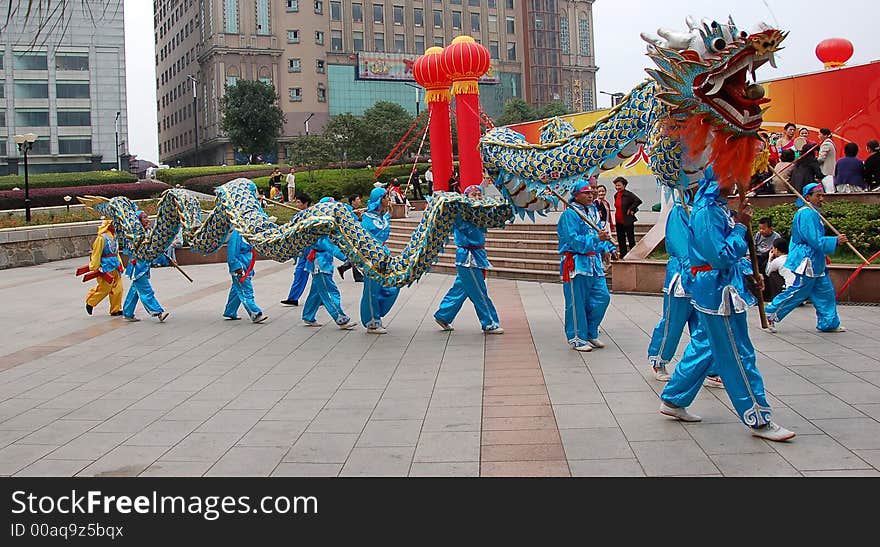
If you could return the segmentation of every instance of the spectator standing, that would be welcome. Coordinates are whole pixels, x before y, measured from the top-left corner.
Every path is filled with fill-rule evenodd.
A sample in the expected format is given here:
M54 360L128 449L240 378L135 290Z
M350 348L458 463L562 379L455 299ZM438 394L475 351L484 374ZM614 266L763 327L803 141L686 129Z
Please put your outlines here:
M424 199L421 189L420 178L414 170L410 177L409 181L409 185L411 189L413 198L415 200L420 200Z
M782 137L777 142L778 151L781 157L783 150L791 149L796 152L795 147L795 141L797 130L796 124L789 122L784 127L784 131Z
M823 186L826 193L833 193L835 188L834 181L834 175L837 158L836 148L833 142L831 129L823 128L820 131L822 141L819 147L818 158L823 176Z
M279 201L284 201L284 195L283 191L281 187L281 183L283 175L280 169L276 167L273 171L270 177L270 186L275 189L275 193L276 197Z
M822 183L823 174L817 159L815 148L809 144L805 144L801 151L802 157L798 159L798 163L794 166L791 178L792 185L798 192L802 192L803 188L812 183Z
M850 142L845 145L844 152L845 156L836 162L834 177L834 181L837 192L861 192L866 190L864 178L864 163L857 156L859 149L858 144Z
M433 174L432 169L433 168L429 167L424 174L424 177L427 183L427 192L429 195L433 193Z
M866 145L870 156L864 161L864 179L866 188L870 190L874 186L880 184L880 143L876 140L869 140Z
M615 198L615 207L614 224L616 224L619 253L621 259L625 257L629 250L635 246L634 226L637 220L635 213L643 202L635 194L626 189L628 182L626 178L622 177L618 177L613 180L616 189Z
M288 202L293 202L296 196L295 189L295 175L294 168L290 167L287 175L286 176L286 180L287 194L286 198Z
M795 155L793 150L790 149L783 152L780 156L780 161L776 164L775 168L779 175L789 182L791 182L793 172L796 165L792 166L795 160ZM779 183L779 185L775 187L775 193L789 193L790 191L784 183ZM775 181L779 182L778 179Z
M605 185L597 185L597 198L594 203L599 214L600 219L605 223L604 228L609 235L612 235L615 229L614 218L610 204L606 198L607 194L607 189Z

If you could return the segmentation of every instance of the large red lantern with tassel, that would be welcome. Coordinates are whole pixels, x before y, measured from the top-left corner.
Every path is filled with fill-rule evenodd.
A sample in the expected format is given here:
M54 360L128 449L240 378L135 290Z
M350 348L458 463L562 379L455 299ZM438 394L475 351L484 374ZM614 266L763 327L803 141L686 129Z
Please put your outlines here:
M434 179L433 189L443 191L448 190L448 182L452 174L452 152L451 129L449 110L450 97L449 89L453 82L442 67L441 58L444 49L440 47L431 47L420 57L416 61L413 66L413 76L417 83L426 89L425 99L430 113L429 131L430 135L432 171Z
M851 58L854 52L853 44L849 40L842 38L829 38L821 42L817 45L815 53L818 59L823 62L826 69L842 67Z
M460 188L464 189L473 184L482 184L482 163L479 150L480 128L479 78L487 72L490 66L490 55L488 49L469 36L458 36L453 40L451 45L445 48L441 57L442 66L452 81L452 92L456 98L456 119L458 134L458 149L461 180Z

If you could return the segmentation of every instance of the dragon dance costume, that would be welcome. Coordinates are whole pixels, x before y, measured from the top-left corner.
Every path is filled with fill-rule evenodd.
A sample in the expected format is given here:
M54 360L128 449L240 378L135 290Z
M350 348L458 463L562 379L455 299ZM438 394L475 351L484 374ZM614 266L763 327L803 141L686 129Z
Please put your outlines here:
M488 260L485 248L485 230L463 220L458 216L454 222L454 240L456 247L456 280L443 299L434 316L436 321L446 330L453 330L451 324L457 315L466 299L470 300L474 307L483 331L488 334L500 334L504 332L500 325L496 309L489 296L485 279L486 271L492 267ZM469 191L480 186L473 185L465 189L464 195L470 195Z
M228 319L237 319L239 307L243 306L253 322L263 322L266 318L255 301L252 282L256 257L256 251L244 240L239 232L233 229L229 234L227 245L227 262L232 282L223 316Z
M391 309L399 294L399 287L384 287L371 277L365 276L360 310L362 323L370 332L383 333L382 319ZM381 213L381 202L386 193L385 188L375 188L371 191L368 203L360 225L368 232L371 237L380 243L386 254L391 254L385 245L390 233L390 213Z
M89 291L85 300L87 312L91 314L93 308L99 304L105 297L110 296L110 315L122 315L122 307L123 284L121 279L122 263L118 253L118 246L112 221L106 219L98 229L97 236L93 244L88 270L96 274L97 285Z
M347 256L324 235L307 251L307 255L312 277L311 287L303 308L302 317L306 324L316 326L320 325L316 320L317 309L322 305L340 327L351 328L355 326L341 308L341 298L339 289L333 280L334 265L333 261L334 257L344 261Z
M817 317L817 330L829 332L840 330L840 321L837 311L835 291L826 267L826 257L835 253L838 242L837 236L825 236L825 230L818 212L798 199L799 209L796 213L792 222L790 251L785 266L796 274L795 282L776 297L765 309L771 325L783 319L809 297L814 306ZM821 184L806 185L803 191L804 196L823 188Z
M126 250L125 253L129 258L125 273L130 278L132 282L123 305L123 315L126 319L134 320L136 307L139 300L151 316L158 317L163 323L167 315L157 300L150 281L151 262L146 260L139 260L133 257L130 250ZM139 217L146 216L145 212L140 212Z

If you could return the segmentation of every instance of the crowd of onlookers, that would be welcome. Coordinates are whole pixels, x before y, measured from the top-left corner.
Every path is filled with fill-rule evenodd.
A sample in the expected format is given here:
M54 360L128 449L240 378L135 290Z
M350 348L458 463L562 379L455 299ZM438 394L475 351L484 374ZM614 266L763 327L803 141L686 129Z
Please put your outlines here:
M822 184L826 193L857 192L870 191L880 186L880 145L876 139L866 142L866 156L864 160L858 157L862 151L857 143L851 142L845 143L842 156L836 147L831 129L821 128L816 136L806 127L799 128L793 123L787 123L781 133L760 132L759 154L756 161L750 188L753 194L791 193L787 184L774 175L774 170L799 192L807 185L815 182Z

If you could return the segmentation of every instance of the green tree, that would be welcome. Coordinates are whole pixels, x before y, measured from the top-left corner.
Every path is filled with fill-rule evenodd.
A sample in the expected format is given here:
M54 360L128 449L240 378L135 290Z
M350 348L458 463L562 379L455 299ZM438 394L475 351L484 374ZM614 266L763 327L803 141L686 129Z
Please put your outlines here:
M367 141L371 138L369 134L365 129L361 118L350 113L332 115L324 129L324 134L331 140L336 157L350 161L362 160L366 155L363 151Z
M258 154L275 151L284 121L284 115L278 104L279 98L271 84L250 80L238 80L234 86L228 86L220 102L222 117L220 127L227 134L233 147L240 149L251 158Z
M314 178L312 172L313 170L326 168L335 159L334 154L333 145L328 135L306 135L298 137L295 141L292 148L293 152L293 159L298 166L307 168L309 181L313 182Z
M367 156L371 156L375 165L380 164L403 137L414 121L412 116L402 107L394 102L380 101L375 103L372 107L365 111L362 120L364 130L369 137L364 143L363 153Z
M563 102L559 101L556 101L537 107L535 112L538 119L544 119L568 114L569 110Z
M495 126L504 126L537 120L538 118L534 108L522 99L518 98L513 98L508 100L505 104L501 114L495 121Z

